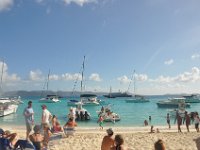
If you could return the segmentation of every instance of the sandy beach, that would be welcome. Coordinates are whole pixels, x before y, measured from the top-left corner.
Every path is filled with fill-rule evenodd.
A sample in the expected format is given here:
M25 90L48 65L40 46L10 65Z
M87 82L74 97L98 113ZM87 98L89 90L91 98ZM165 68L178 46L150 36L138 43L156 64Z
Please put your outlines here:
M192 124L189 134L184 126L182 126L183 133L177 133L177 126L173 126L170 130L165 126L155 126L155 129L159 127L160 133L149 133L150 130L150 126L144 127L113 127L115 134L122 134L125 140L125 143L129 150L153 150L154 142L158 140L158 139L162 139L165 143L167 150L197 150L196 143L193 139L200 137L200 133L197 133ZM106 126L102 131L97 127L77 127L76 132L74 136L65 137L64 134L62 137L54 135L52 139L49 143L49 150L67 150L65 149L74 150L100 150L103 137L106 135ZM2 128L5 130L10 130L19 134L19 138L25 139L25 126L4 126L0 128Z

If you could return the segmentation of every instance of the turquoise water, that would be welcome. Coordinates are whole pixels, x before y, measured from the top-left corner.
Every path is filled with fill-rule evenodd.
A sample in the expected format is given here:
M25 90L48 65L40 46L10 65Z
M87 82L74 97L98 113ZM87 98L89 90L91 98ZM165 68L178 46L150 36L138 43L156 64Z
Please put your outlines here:
M125 100L127 98L117 98L111 99L102 97L98 97L102 100L105 100L106 105L107 104L111 104L112 108L112 110L120 115L121 119L119 122L113 123L104 123L104 126L114 126L118 127L127 126L127 127L142 126L145 119L148 120L149 116L151 116L152 120L151 119L151 124L156 125L166 125L166 115L169 110L169 109L158 108L156 104L159 100L165 100L169 97L161 96L159 96L155 97L151 96L153 97L149 97L150 101L149 103L126 103ZM36 124L40 124L41 120L41 115L42 111L41 107L42 103L38 103L39 97L25 97L21 99L24 101L24 104L20 104L16 114L12 114L8 116L0 117L0 125L24 125L25 123L23 115L23 111L26 106L28 101L31 100L33 101L33 107L35 114L35 122ZM49 111L57 116L59 120L62 125L67 121L66 115L68 114L70 106L67 106L67 102L70 98L61 99L61 102L57 103L45 103L47 106ZM78 122L78 125L82 127L94 126L98 126L97 121L98 117L96 111L101 109L101 106L86 106L83 108L85 108L90 112L91 116L92 116L90 121L84 122ZM199 112L200 108L200 103L195 103L197 104L191 104L191 107L187 109L188 112L195 111Z

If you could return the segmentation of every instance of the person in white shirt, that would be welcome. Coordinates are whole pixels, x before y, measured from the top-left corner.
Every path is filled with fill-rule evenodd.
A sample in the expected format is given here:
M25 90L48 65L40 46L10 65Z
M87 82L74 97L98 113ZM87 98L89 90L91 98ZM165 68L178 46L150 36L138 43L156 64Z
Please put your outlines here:
M32 101L29 101L28 103L28 107L25 108L23 114L25 118L26 126L26 139L28 140L30 132L32 131L32 128L34 124L34 112L32 106Z
M41 121L43 127L44 124L48 124L46 125L50 126L50 121L49 123L50 119L51 121L52 115L47 109L47 106L45 105L40 106L42 107L43 111L42 112L42 116Z

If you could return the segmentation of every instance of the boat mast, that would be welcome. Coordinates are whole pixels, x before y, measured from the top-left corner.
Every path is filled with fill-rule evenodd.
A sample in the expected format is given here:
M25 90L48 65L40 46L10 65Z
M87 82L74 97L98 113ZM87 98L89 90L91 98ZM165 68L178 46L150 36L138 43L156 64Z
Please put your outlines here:
M1 81L0 92L3 92L3 79L4 67L4 59L2 62L1 75Z
M50 71L50 69L49 69L47 81L47 89L46 89L48 92L49 83Z
M136 88L135 75L135 69L134 71L134 75L133 73L134 81L134 94L136 97Z
M85 67L85 66L84 62L85 64L85 55L84 57L82 66L82 70L81 83L81 94L83 90L83 83L84 73L83 75Z

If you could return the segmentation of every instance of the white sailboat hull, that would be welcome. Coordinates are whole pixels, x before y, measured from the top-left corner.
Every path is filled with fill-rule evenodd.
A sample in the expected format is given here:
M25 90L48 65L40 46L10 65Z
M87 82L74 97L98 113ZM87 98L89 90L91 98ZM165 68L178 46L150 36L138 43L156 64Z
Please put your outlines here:
M18 106L19 105L12 104L10 105L6 108L4 107L0 107L0 117L12 114L12 113L16 113Z

